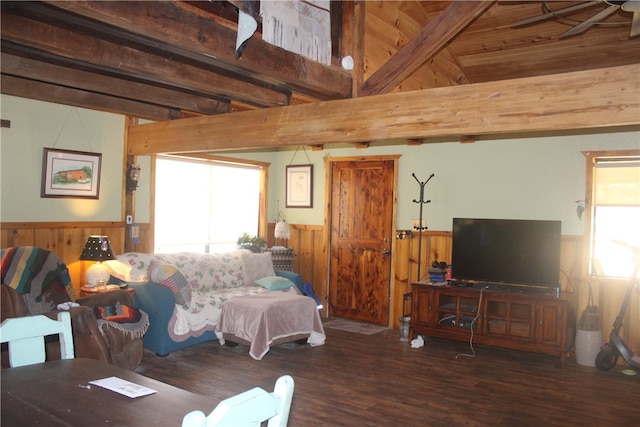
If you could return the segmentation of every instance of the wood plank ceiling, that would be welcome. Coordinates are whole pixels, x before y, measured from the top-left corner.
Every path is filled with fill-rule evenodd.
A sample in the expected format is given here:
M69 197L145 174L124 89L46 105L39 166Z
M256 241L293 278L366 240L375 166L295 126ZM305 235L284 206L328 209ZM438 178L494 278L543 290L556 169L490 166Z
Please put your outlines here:
M620 10L606 20L617 25L598 25L579 35L560 39L560 35L577 22L553 19L515 29L511 23L543 13L543 5L555 9L582 2L500 1L496 2L402 1L332 2L334 65L328 67L265 43L257 32L249 41L239 60L234 57L238 9L248 2L148 1L144 2L52 1L19 2L1 1L1 91L6 94L119 113L152 120L166 120L276 107L308 102L345 99L351 97L538 76L640 63L640 37L629 38L631 14ZM570 17L581 22L602 10L607 5L597 3ZM357 67L350 73L339 66L341 56L353 55Z

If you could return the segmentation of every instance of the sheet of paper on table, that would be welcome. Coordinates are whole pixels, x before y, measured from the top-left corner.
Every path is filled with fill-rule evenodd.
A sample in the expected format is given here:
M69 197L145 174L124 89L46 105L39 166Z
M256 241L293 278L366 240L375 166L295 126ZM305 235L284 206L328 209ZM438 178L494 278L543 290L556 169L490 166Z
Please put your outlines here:
M155 393L157 391L116 377L109 377L107 378L91 381L88 383L99 386L118 393L122 394L131 398L135 398Z

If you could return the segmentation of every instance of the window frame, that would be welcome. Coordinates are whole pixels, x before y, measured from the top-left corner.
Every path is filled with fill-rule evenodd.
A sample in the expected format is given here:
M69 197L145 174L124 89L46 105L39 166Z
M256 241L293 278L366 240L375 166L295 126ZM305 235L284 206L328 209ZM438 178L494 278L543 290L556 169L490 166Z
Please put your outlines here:
M593 203L595 190L595 176L596 165L599 160L610 158L613 159L632 159L640 158L640 150L629 149L631 150L618 150L584 151L582 153L586 159L585 207L584 216L584 254L583 259L586 265L583 269L585 273L585 277L597 278L598 276L593 272L592 264L592 260L594 232L594 216L595 204ZM628 282L629 278L608 276L598 278L605 278L612 281Z
M228 166L233 166L258 168L260 171L260 178L258 224L258 236L267 239L267 211L268 189L268 171L271 163L261 161L207 154L205 153L183 153L175 155L165 154L151 155L151 171L152 181L151 186L152 200L155 200L156 187L155 189L156 163L158 158L220 164ZM151 243L151 247L155 249L155 202L150 204L150 216L151 222L154 226L150 227L152 232Z

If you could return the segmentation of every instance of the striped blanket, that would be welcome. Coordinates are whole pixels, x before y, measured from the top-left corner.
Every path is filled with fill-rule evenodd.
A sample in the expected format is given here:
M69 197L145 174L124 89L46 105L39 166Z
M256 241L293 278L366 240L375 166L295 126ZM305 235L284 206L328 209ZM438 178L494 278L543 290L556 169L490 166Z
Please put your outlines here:
M28 309L31 314L42 314L54 310L59 303L71 301L74 295L70 277L67 267L58 257L55 253L40 248L28 246L6 248L0 251L1 261L1 277L2 283L8 285L23 295Z
M149 326L149 320L148 316L144 311L118 303L117 305L102 307L94 307L94 313L96 316L101 333L104 333L104 325L108 325L116 328L135 337L143 337Z

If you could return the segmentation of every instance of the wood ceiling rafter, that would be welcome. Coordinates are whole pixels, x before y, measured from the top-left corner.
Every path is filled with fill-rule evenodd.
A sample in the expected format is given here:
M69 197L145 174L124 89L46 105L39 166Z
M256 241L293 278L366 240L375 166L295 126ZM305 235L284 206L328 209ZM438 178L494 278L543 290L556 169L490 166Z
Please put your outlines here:
M308 145L345 142L350 143L396 139L414 139L468 135L491 135L618 127L640 124L640 82L637 77L640 73L640 64L569 73L423 90L251 111L221 116L212 116L169 122L146 124L131 128L128 140L129 154L146 154L250 149L299 145L302 139ZM349 114L335 114L336 110L349 112Z
M540 13L541 2L455 1L356 1L331 2L341 6L341 14L332 15L332 21L341 23L341 39L335 40L333 66L326 66L263 42L259 33L254 34L239 60L234 57L238 9L246 0L218 1L160 1L128 2L96 1L46 1L2 2L2 93L157 120L240 112L242 120L253 120L249 113L285 104L297 108L263 112L259 117L268 121L266 130L280 136L280 129L269 127L284 110L293 118L293 126L305 125L295 121L307 111L326 113L328 127L337 126L332 116L345 114L344 123L326 140L326 125L311 116L308 129L300 134L318 148L329 142L373 142L390 132L410 144L430 142L422 134L452 135L451 140L485 134L462 125L451 131L458 121L467 122L462 113L475 115L471 106L440 105L450 113L435 111L414 124L417 130L412 135L398 136L397 128L405 128L404 117L398 115L398 106L376 112L396 118L386 123L390 129L379 129L375 120L370 124L372 135L354 139L361 123L350 123L352 108L351 102L367 75L372 86L377 78L392 86L395 79L404 79L389 92L402 93L449 86L452 98L469 90L463 87L470 83L509 81L516 78L553 75L640 63L640 37L629 39L628 27L595 28L574 37L558 40L564 26L553 21L514 29L511 23ZM340 56L349 54L355 59L355 69L349 73L337 66ZM16 28L5 24L16 17L33 24ZM420 55L428 58L410 77L398 77L421 62ZM554 106L532 101L532 112L542 105L554 112ZM473 9L491 6L475 20ZM248 138L243 127L234 140ZM432 123L433 116L453 123ZM386 74L381 66L400 69ZM459 18L464 15L473 22L465 25ZM297 110L299 103L315 105ZM527 123L531 118L524 115L517 119ZM440 92L422 91L426 97ZM357 108L370 108L365 100ZM346 135L339 141L331 140L337 135ZM266 146L278 145L275 137ZM283 146L290 144L284 132ZM425 35L430 24L433 35ZM334 111L324 110L329 102ZM459 15L446 8L458 8ZM21 38L23 30L30 37ZM64 40L69 35L75 43ZM601 85L594 78L591 85ZM416 46L407 49L408 41Z
M76 25L81 23L90 27L92 32L96 32L95 21L108 26L107 31L113 37L151 49L160 49L195 61L256 83L270 84L275 88L284 88L288 91L295 90L322 99L344 98L350 96L351 78L349 74L337 67L329 67L276 47L263 41L256 35L249 40L241 58L237 60L234 56L237 31L220 24L213 19L205 19L182 4L187 2L95 2L91 1L69 2L45 1L32 7L52 6L60 11L73 13L76 17L71 24ZM62 19L70 19L68 13L60 14ZM49 7L45 12L51 14Z
M22 51L24 55L41 57L54 56L70 68L88 69L98 74L113 76L186 91L198 93L222 100L237 99L252 105L268 107L288 105L290 95L218 74L212 73L202 68L167 57L163 57L104 39L100 39L18 15L12 15L3 11L2 18L3 48L9 44L14 52ZM47 34L46 38L41 34Z
M365 96L386 93L398 85L432 57L470 23L485 11L493 5L494 1L453 1L445 10L432 20L413 38L373 74L359 87L358 96Z
M134 100L130 97L134 94L138 100L161 107L166 105L167 99L171 99L174 108L187 112L196 111L207 114L221 114L229 111L229 103L185 93L176 92L162 87L152 86L138 82L133 82L106 76L97 76L92 73L80 70L76 70L49 63L45 63L7 53L1 53L0 64L3 75L18 76L38 82L61 85L69 88L74 87L78 90L99 94L107 83L112 96L125 100ZM168 116L164 114L158 117L150 113L142 112L138 117L153 120L164 120Z
M132 100L127 100L106 95L52 84L44 83L7 75L1 75L0 80L3 94L34 99L65 105L70 105L94 110L98 105L100 110L119 114L123 111L129 111L138 117L145 117L155 120L172 120L182 118L179 110L166 107L152 105Z

